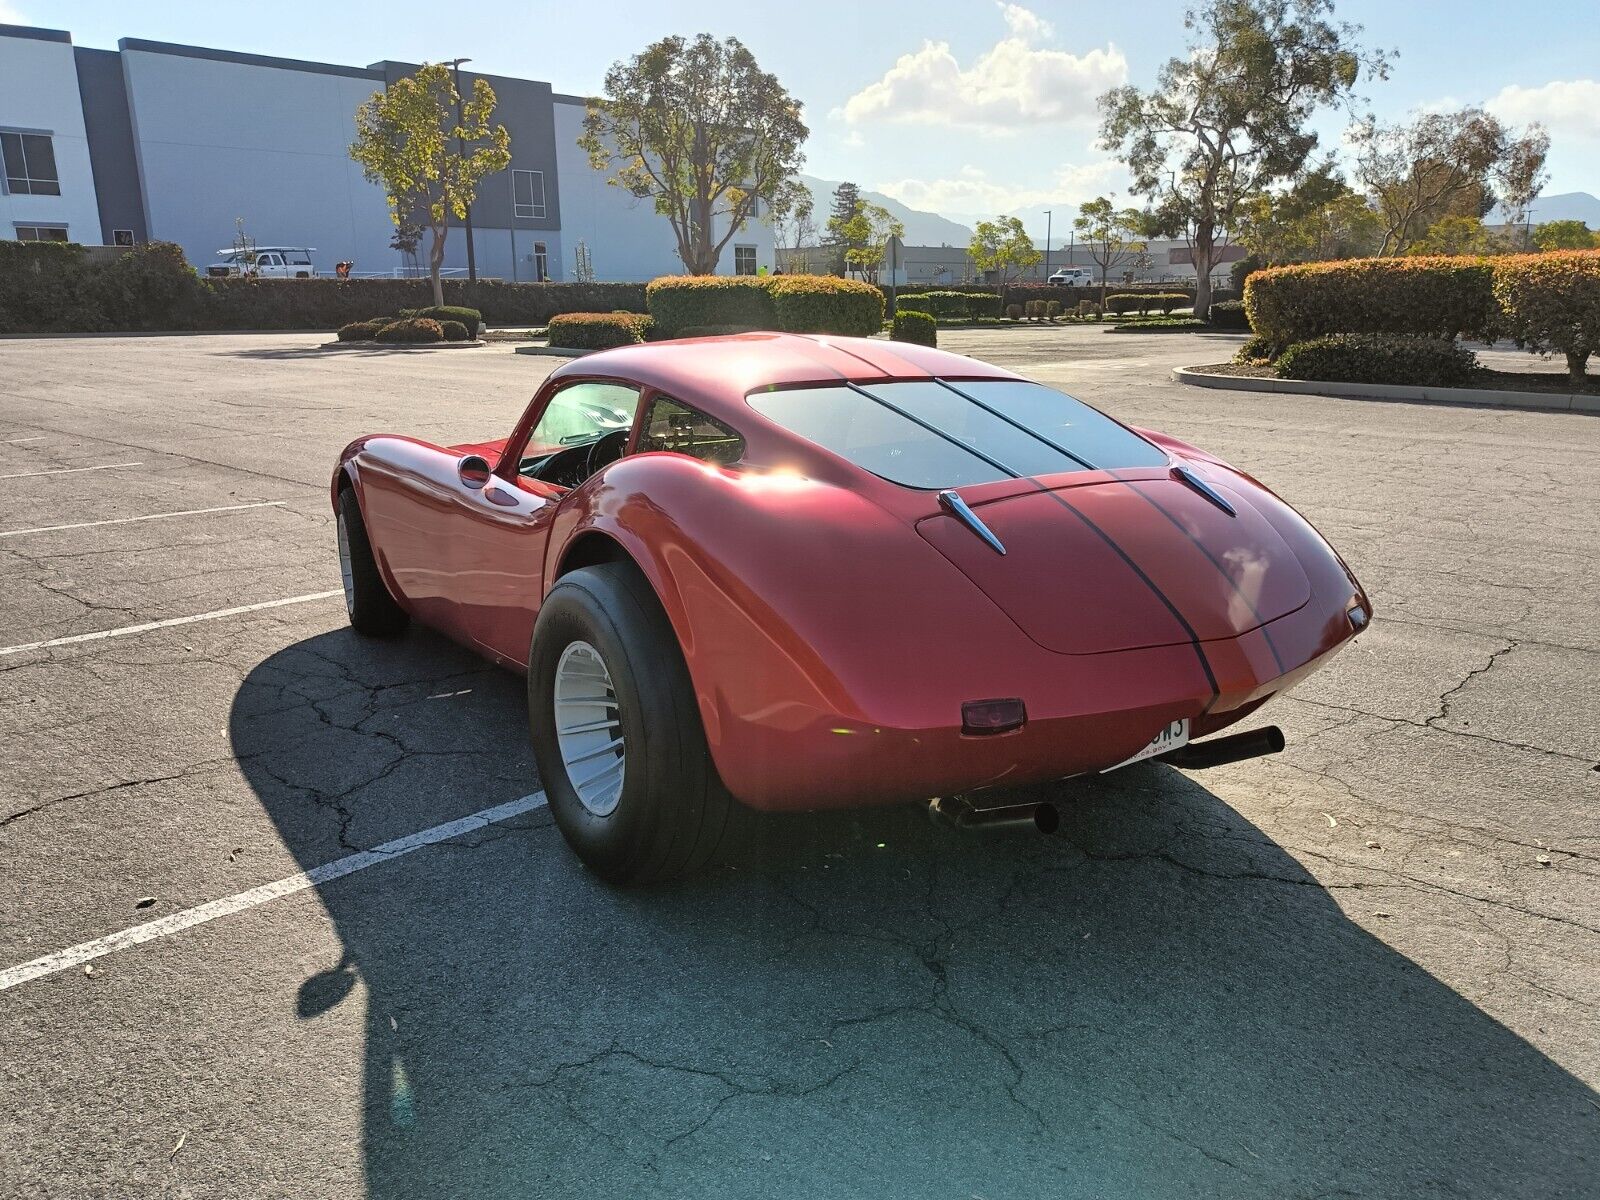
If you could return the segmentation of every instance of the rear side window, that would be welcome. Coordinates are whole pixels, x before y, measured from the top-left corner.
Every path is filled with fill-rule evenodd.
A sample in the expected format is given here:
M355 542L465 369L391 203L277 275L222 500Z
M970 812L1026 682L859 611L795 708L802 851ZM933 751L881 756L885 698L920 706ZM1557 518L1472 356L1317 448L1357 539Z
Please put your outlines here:
M927 380L779 390L751 395L748 402L764 416L862 468L903 486L931 489L952 488L1016 476L1034 476L1090 470L1166 466L1166 453L1097 411L1058 391L1025 381L946 382Z
M737 433L709 416L665 396L658 395L652 400L638 439L637 452L662 451L680 453L705 461L725 465L735 462L743 455L744 443Z

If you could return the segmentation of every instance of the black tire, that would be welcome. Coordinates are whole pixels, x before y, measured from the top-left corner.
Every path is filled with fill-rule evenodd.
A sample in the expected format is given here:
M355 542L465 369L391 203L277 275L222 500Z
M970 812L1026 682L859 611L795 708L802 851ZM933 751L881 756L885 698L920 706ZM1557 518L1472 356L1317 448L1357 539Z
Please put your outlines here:
M664 881L700 870L714 859L732 825L737 805L722 784L711 761L693 688L676 636L648 581L633 563L603 563L564 575L542 605L532 641L528 674L530 730L536 762L555 821L579 858L601 878L620 884ZM564 763L557 735L555 696L556 668L567 648L584 641L598 653L611 680L616 712L623 741L622 788L613 810L600 816L581 800Z
M393 636L405 631L410 617L393 598L376 564L354 489L346 487L339 494L339 525L348 548L349 577L345 582L345 598L350 624L357 632L372 636Z

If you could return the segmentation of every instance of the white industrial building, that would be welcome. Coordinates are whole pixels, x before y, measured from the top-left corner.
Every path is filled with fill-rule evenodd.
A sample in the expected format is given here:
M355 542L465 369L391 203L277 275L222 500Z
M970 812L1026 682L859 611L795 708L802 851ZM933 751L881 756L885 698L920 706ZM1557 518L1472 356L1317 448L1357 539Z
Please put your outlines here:
M384 193L348 155L358 106L417 67L387 60L359 68L123 38L115 51L75 47L68 32L0 24L0 238L63 240L92 245L172 241L201 269L233 242L238 220L257 245L311 246L318 274L330 274L336 261L352 261L356 276L414 271L415 263L389 247L394 230ZM554 92L545 82L485 75L498 96L494 120L510 131L512 162L506 171L482 181L472 212L473 246L480 278L574 280L582 260L596 281L629 281L682 272L670 226L651 204L607 183L578 146L586 100ZM719 267L723 274L774 267L772 228L756 219L730 241ZM467 266L465 230L455 229L446 241L446 268L456 274ZM463 91L477 77L463 70Z

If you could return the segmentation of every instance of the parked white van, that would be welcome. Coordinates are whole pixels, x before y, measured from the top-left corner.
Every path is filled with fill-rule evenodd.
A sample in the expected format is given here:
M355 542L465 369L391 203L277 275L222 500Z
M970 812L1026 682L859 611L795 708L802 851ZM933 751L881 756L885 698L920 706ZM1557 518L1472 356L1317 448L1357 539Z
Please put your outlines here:
M217 261L206 268L206 274L213 277L243 275L265 278L313 278L317 274L310 256L316 248L307 247L257 246L253 252L254 261L249 260L251 252L230 248L217 251Z

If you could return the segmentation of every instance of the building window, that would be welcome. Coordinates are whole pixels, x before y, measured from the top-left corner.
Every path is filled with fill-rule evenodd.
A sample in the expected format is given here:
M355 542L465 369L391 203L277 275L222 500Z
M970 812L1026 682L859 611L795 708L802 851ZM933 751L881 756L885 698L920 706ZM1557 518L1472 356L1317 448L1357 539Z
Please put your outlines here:
M12 194L61 195L51 136L47 134L12 132L0 132L0 154L4 163L7 190Z
M534 242L533 261L535 268L536 281L541 282L549 281L548 261L548 248L545 242Z
M68 229L63 226L43 226L15 224L17 241L51 241L64 242L68 241Z
M128 247L134 246L135 242L133 229L115 229L113 232L113 244L117 246Z
M546 215L546 206L543 171L517 169L512 171L514 199L514 216L521 218L544 219Z
M753 275L757 274L756 247L752 245L735 245L734 250L735 275Z

